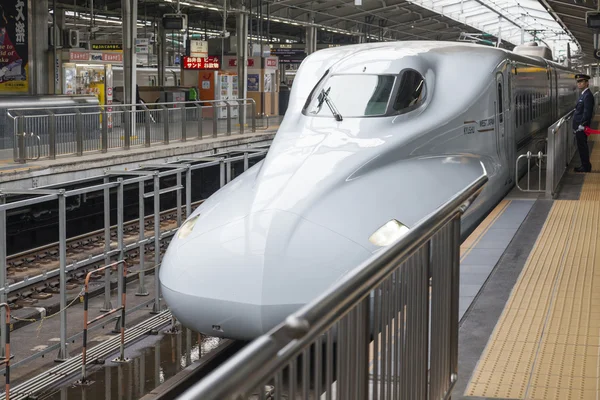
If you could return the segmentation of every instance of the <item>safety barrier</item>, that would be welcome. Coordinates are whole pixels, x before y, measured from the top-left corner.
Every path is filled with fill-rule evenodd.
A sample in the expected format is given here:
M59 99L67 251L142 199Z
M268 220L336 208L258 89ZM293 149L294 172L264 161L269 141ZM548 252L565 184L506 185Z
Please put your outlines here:
M1 303L0 306L4 310L6 314L5 321L5 327L6 335L4 353L5 353L4 358L0 361L0 365L3 364L5 365L5 399L8 400L10 399L10 361L11 357L10 346L10 337L11 317L10 308L7 303Z
M328 398L352 400L399 398L419 400L447 398L457 378L460 229L461 216L482 190L487 180L485 174L413 227L400 240L384 249L350 272L323 294L300 309L268 333L256 339L222 366L182 395L181 399L217 400L255 398L265 399L269 391L269 398L318 399L325 393Z
M79 337L82 333L67 337L67 309L77 302L82 292L69 303L67 296L68 278L73 278L79 272L110 264L118 260L127 260L137 251L139 269L128 268L128 273L138 274L139 278L136 295L148 296L150 292L146 288L146 274L154 270L155 289L152 297L137 307L151 306L153 314L161 313L163 304L160 297L158 268L161 260L161 249L175 233L183 221L193 211L192 189L203 185L202 174L191 176L193 172L209 168L218 168L218 187L222 187L234 178L234 169L239 173L248 169L252 160L264 157L269 148L242 148L215 155L194 157L182 157L171 163L140 164L139 169L129 170L106 170L104 174L65 182L45 187L19 190L0 189L0 302L8 303L9 296L46 281L58 278L60 285L58 295L60 299L60 310L49 316L44 316L41 320L60 316L60 342L17 362L14 366L25 364L58 349L57 361L64 361L70 358L67 346L69 342ZM55 243L35 249L57 263L56 269L36 271L32 267L26 280L8 281L7 230L7 212L23 213L41 203L50 209L57 209L58 231L58 253L53 256ZM87 234L72 238L67 236L67 216L74 204L80 204L79 198L87 196L103 197L104 229L90 233L104 242L104 249L96 253L67 257L69 243L89 240ZM124 212L125 206L124 193L125 189L138 194L139 214L137 219L126 222ZM161 214L165 208L163 196L175 193L175 206L176 220L172 227L162 227ZM103 311L112 310L110 270L105 269ZM153 213L153 233L149 234L146 229L148 217L143 201L152 197L153 209L162 211ZM136 224L140 234L125 240L126 228ZM0 350L4 347L6 335L6 325L0 324ZM154 252L154 259L150 266L144 256L147 250ZM173 178L175 185L167 187L163 180ZM116 223L111 221L110 214L116 208ZM29 252L23 252L19 257L30 258ZM122 318L118 318L116 330L120 329ZM2 309L0 318L6 318L6 312ZM13 199L17 196L26 195L24 199ZM145 183L151 183L151 188L146 188ZM63 188L77 188L69 190Z
M128 150L132 147L149 147L155 144L168 144L174 141L184 142L193 139L200 140L210 137L215 138L221 135L228 136L235 132L244 135L247 125L253 133L257 131L256 105L253 99L235 99L207 101L166 103L94 106L40 108L17 108L8 110L7 115L13 121L16 138L13 151L14 161L20 163L43 158L54 159L58 156L67 155L75 155L80 156L87 152L106 152L110 149L123 149ZM237 121L236 130L233 126L233 121Z
M548 128L547 152L547 157L546 186L545 193L553 198L556 194L556 190L561 179L567 169L568 165L576 150L575 136L572 132L571 121L574 111L571 111Z
M536 154L532 154L530 150L526 154L518 155L516 162L515 180L517 188L524 192L539 193L543 193L546 191L541 187L544 182L542 178L542 164L547 155L540 151ZM527 160L527 171L526 169L527 186L526 188L522 188L519 183L520 160L525 159ZM536 160L536 164L538 165L538 189L531 189L531 159Z
M114 362L126 362L124 353L125 333L125 328L126 290L127 264L122 260L116 262L89 272L86 276L84 286L84 313L82 359L82 377L79 384L88 384L86 372L87 340L88 326L121 310L120 323L120 356ZM105 270L109 272L113 267L118 267L120 278L118 278L118 292L121 299L120 306L107 311L106 312L88 321L89 287L89 282L92 275Z

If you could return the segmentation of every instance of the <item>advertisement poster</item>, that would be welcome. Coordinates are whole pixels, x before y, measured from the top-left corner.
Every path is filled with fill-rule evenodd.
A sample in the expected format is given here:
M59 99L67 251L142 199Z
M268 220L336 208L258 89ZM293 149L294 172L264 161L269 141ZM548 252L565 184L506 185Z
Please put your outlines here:
M258 74L248 74L247 91L250 92L258 92L259 90L260 79Z
M0 93L21 92L28 92L28 17L27 0L0 0Z

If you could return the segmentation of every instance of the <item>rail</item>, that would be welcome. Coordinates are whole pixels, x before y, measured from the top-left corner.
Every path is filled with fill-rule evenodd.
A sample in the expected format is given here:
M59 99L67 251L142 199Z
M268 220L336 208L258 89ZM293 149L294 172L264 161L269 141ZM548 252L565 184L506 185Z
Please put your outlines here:
M326 392L327 398L350 399L402 398L419 400L448 398L457 377L460 220L461 216L482 190L488 179L484 174L429 216L418 223L402 238L357 267L323 294L300 309L268 333L258 338L221 367L182 395L181 399L214 400L256 398L265 399L268 391L269 398L319 398Z
M257 131L256 105L253 99L224 100L142 104L121 104L81 106L75 109L71 107L31 108L15 108L7 110L7 115L13 122L16 139L13 151L14 162L21 163L41 159L55 159L59 156L72 155L80 156L90 152L106 152L111 149L121 149L128 150L134 147L149 147L153 145L204 139L245 133L248 125L252 133ZM234 129L233 121L238 121ZM36 152L36 157L30 157Z

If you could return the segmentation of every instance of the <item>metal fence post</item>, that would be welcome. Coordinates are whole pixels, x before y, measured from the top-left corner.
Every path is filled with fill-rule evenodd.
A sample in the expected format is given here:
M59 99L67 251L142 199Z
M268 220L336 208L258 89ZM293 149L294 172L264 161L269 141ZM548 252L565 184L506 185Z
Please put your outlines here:
M111 249L111 238L110 203L110 188L104 188L103 192L104 200L104 238L105 242L104 246L105 258L105 265L110 264L110 258L108 255ZM109 270L105 270L104 279L105 279L105 283L104 304L100 311L103 312L107 312L112 309L111 298L111 293L110 283L111 279ZM110 183L110 177L104 177L104 184Z
M255 133L256 131L256 105L253 99L251 102L251 114L252 128L252 132Z
M144 202L145 180L140 182L139 183L139 239L140 243L139 248L139 265L140 269L139 278L139 283L138 288L135 294L137 296L145 296L150 295L146 289L145 284L145 244L141 244L145 238L145 206Z
M177 227L180 227L182 222L182 192L179 188L176 192L176 203L177 211L176 209L177 223ZM180 170L176 175L176 186L180 188L182 185L182 175Z
M0 211L0 288L4 289L4 291L0 297L0 303L7 303L7 292L8 287L7 282L7 266L6 259L7 255L6 246L7 242L6 229L6 211L2 209ZM7 333L5 324L0 324L0 332L1 338L0 349L0 358L7 357L11 356L5 354L5 348ZM6 196L0 192L0 207L6 203ZM3 307L0 314L3 321L6 317L6 311Z
M125 252L124 239L124 213L123 209L124 203L124 191L123 178L118 178L117 181L119 185L117 188L117 247L119 251L118 261L119 260L117 279L118 295L117 304L118 304L117 308L124 306L122 302L123 289L121 286L121 277L123 273L122 267L123 268ZM120 333L122 326L122 320L118 318L113 333Z
M155 258L155 298L152 313L160 313L160 288L158 267L160 262L160 218L160 175L158 171L154 175L154 236Z
M80 111L76 109L75 123L76 127L76 155L80 157L83 153L83 123L82 118L83 120L83 115Z
M18 116L17 119L17 130L16 134L17 138L17 157L15 157L15 161L19 163L26 163L27 157L26 150L25 129L24 116Z
M123 146L124 150L129 150L131 145L131 137L135 133L133 132L134 124L133 118L135 117L134 109L135 111L135 105L132 111L132 109L126 106L124 110L125 122L124 136L123 139L124 141Z
M66 310L67 302L66 283L67 285L66 266L66 239L67 235L66 230L66 198L64 189L60 189L58 194L59 214L59 248L60 270L60 346L59 352L56 361L64 361L68 359L69 355L67 349L67 312Z
M169 111L167 107L163 105L161 108L163 116L163 130L164 134L163 141L164 144L169 144Z
M198 139L202 139L203 135L203 117L202 113L203 111L202 107L200 103L195 103L196 108L197 106L198 112L198 136L197 134Z
M192 175L191 164L190 166L188 163L185 177L186 185L186 218L187 218L191 215L192 211L191 206L191 201L192 195L191 191L192 187L191 180L191 173Z
M211 103L211 104L213 108L213 136L215 139L218 135L218 123L217 119L218 113L218 109L215 102Z
M231 103L230 105L229 101L225 101L227 113L227 136L230 136L232 131L231 124L231 117L232 119L231 112Z
M181 141L184 142L187 140L187 108L185 103L183 103L181 109Z
M56 116L54 112L48 110L49 116L49 158L55 161L56 157L56 145L57 147L56 139L57 129Z
M248 152L245 152L244 155L244 171L247 171L249 167L249 156Z
M245 128L245 124L246 104L246 100L239 100L238 102L237 100L238 106L238 119L240 127L240 134L244 134Z
M145 147L150 147L151 145L151 124L150 126L151 120L151 115L150 110L146 108L144 112L145 122Z
M103 107L101 110L102 125L101 144L101 151L102 153L106 153L108 149L108 115L105 109Z
M221 158L220 165L220 187L223 187L225 184L226 183L225 178L225 162L224 158Z

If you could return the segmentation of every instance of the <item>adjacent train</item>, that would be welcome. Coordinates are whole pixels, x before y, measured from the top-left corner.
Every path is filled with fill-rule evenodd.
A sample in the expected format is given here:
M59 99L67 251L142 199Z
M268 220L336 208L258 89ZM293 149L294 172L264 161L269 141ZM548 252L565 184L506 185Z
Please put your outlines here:
M464 43L415 41L365 44L321 50L304 59L295 79L287 112L266 158L210 197L187 220L168 247L160 269L161 290L174 315L186 326L207 334L237 339L251 339L263 334L407 230L485 172L490 182L463 218L462 232L465 236L514 185L516 155L538 146L549 125L574 107L577 94L573 71L549 60L547 47L521 46L512 51Z

